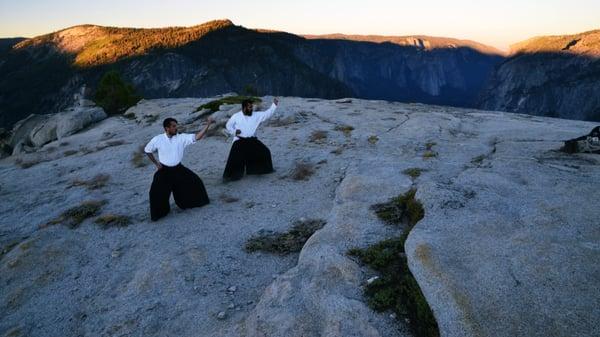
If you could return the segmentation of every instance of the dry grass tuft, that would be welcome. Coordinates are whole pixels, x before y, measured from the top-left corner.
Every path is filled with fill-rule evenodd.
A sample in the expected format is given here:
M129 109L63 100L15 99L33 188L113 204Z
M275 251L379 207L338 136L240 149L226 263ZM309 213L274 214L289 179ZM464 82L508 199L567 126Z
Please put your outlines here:
M349 125L336 125L334 129L335 131L339 131L343 132L346 137L349 137L354 129L355 128Z
M324 130L316 130L312 132L309 138L309 142L316 143L321 143L327 138L328 134L328 132Z
M293 170L291 174L292 179L300 181L301 180L305 180L303 181L309 180L310 177L315 173L315 169L313 164L311 163L302 162L298 162Z
M234 203L239 201L239 199L228 195L226 194L221 194L219 199L225 203Z
M379 140L378 136L374 135L372 135L368 137L368 140L370 144L376 144Z
M339 147L335 149L330 152L335 155L340 155L342 154L344 149L341 147Z
M146 155L144 151L144 147L143 145L138 148L138 150L133 153L131 161L134 167L139 168L147 166L149 164L149 160L146 160Z
M101 228L106 229L113 227L125 227L131 224L133 222L129 216L110 214L106 214L95 219L94 223L99 224Z
M407 175L413 179L415 179L419 177L423 171L425 171L424 169L420 168L409 168L401 172L406 175Z
M425 151L423 155L423 158L426 159L430 158L434 158L438 156L438 153L434 151Z
M77 206L71 208L65 211L58 217L48 222L45 226L53 225L61 223L70 228L73 229L77 227L85 220L89 218L97 215L101 209L107 202L106 200L102 200L98 201L88 201L84 202Z
M126 144L124 140L110 140L112 141L107 141L107 142L96 147L96 151L99 151L104 149L110 147L118 146Z
M15 164L19 166L24 169L26 169L45 161L38 157L35 158L26 160L22 159L24 158L19 158L15 159Z
M88 180L81 180L77 179L73 181L69 187L83 186L90 190L93 190L101 188L107 185L105 184L110 180L110 176L106 174L99 174Z

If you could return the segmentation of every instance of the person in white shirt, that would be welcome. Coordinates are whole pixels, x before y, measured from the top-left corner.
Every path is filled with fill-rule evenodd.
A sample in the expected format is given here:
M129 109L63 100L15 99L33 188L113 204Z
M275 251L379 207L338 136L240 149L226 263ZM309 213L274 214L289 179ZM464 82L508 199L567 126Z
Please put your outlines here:
M226 129L234 138L225 169L223 175L223 182L238 180L242 178L244 174L266 174L274 172L270 150L259 140L256 137L256 130L261 123L271 117L277 108L278 100L276 97L269 109L265 111L253 111L253 102L245 99L242 103L242 111L236 113L230 118L226 124Z
M182 209L204 206L210 202L202 180L193 172L181 164L184 152L184 148L202 138L213 121L209 117L206 127L201 131L195 134L178 133L176 120L172 118L166 118L163 123L165 132L152 138L145 147L144 151L157 168L155 172L149 194L151 219L155 221L167 215L170 210L169 200L172 191L176 205ZM158 151L158 160L153 156L154 151Z

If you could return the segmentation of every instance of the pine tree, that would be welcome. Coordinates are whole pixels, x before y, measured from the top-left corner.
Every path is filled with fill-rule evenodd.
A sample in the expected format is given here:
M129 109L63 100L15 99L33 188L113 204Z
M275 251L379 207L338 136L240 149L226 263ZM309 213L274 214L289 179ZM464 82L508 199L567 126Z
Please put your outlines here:
M95 96L95 103L104 109L107 114L111 115L124 113L128 108L135 105L141 98L141 96L137 95L134 88L131 84L124 82L118 72L114 70L105 73L102 77L97 88Z

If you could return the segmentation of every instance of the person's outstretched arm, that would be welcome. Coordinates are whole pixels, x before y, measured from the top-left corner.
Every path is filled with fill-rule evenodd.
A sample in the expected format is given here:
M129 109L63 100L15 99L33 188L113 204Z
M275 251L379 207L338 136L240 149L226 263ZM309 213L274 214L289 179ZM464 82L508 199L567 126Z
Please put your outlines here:
M270 108L265 111L258 112L260 115L260 122L264 121L270 118L274 113L276 109L279 102L277 98L274 98L273 101L272 106L271 104Z
M209 117L207 120L207 123L204 129L203 130L196 133L195 137L196 141L197 141L204 137L204 136L208 130L208 129L213 122L212 118Z

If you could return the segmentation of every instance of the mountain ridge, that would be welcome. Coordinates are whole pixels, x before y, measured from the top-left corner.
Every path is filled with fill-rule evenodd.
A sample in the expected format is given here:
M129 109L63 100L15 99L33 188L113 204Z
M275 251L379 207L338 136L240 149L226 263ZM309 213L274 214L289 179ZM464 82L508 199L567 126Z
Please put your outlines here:
M416 46L359 41L324 39L315 40L284 32L266 32L235 25L229 20L216 20L190 27L144 28L122 28L82 25L71 27L20 42L3 59L0 69L0 125L10 125L32 113L44 114L57 112L73 104L72 96L84 86L93 93L95 86L104 71L116 69L147 98L172 97L204 97L230 92L243 92L247 90L278 95L328 98L357 97L462 106L473 106L477 92L494 65L501 60L500 56L484 54L473 48L443 48L427 50Z
M215 30L233 26L233 22L226 19L210 21L202 24L186 27L142 28L116 27L86 24L69 27L58 31L28 39L15 45L14 49L23 49L46 43L59 47L61 51L68 53L77 53L74 63L81 66L101 65L106 63L118 61L123 58L141 55L155 48L175 48L194 41ZM142 45L135 39L144 38L150 38L149 44ZM83 37L83 41L78 40ZM102 58L102 54L107 55Z
M255 92L265 94L328 98L351 97L467 107L579 119L600 120L600 112L594 99L588 99L596 90L594 84L598 79L594 61L600 54L600 30L562 36L537 37L515 44L508 54L475 41L422 35L400 36L331 34L321 35L301 35L266 29L251 29L236 25L230 19L219 19L188 27L138 28L110 27L88 24L75 26L24 40L6 40L4 53L0 42L0 126L8 127L30 114L56 113L74 104L73 96L85 85L91 95L101 75L108 70L117 70L147 98L174 97L204 97L230 92ZM552 85L539 87L540 76L552 76ZM505 70L522 61L528 64L513 73ZM589 77L589 84L578 85L579 79ZM554 59L552 69L543 63L550 58ZM572 71L560 72L567 64ZM561 88L565 82L570 83L568 89ZM542 100L532 98L546 95Z
M121 35L131 34L137 37L145 33L152 34L162 34L162 39L155 39L149 48L158 48L163 47L174 48L201 38L205 34L215 30L227 27L236 26L230 19L218 19L191 26L172 26L156 28L145 28L106 26L91 24L84 24L72 26L53 32L25 39L14 46L15 50L34 46L44 43L52 43L62 48L63 52L79 52L86 47L86 43L93 43L99 38L110 38L110 35L118 35L112 42L131 43L130 38ZM296 34L277 30L245 28L263 33L279 33L301 37L308 39L335 39L364 42L383 43L387 42L403 46L410 46L428 50L440 48L457 48L466 47L489 54L498 55L506 54L497 48L473 40L423 35L368 35L335 33L318 35L306 34ZM81 65L98 65L88 59L96 55L85 55L89 57L81 57L77 55L75 62ZM148 49L134 50L132 54L119 54L113 62L123 57L129 57L141 54ZM75 38L83 35L87 39L82 42L78 41L61 41L70 38ZM176 34L185 35L182 41L168 41ZM100 48L97 52L104 52Z
M512 56L521 53L532 53L565 52L569 51L592 56L600 56L600 29L597 29L575 34L538 36L521 41L511 45L509 51L509 55Z
M462 39L447 37L443 37L424 35L367 35L353 34L333 33L335 34L311 35L300 35L308 39L346 39L352 41L358 41L380 43L391 43L406 46L413 46L425 49L448 48L458 48L465 47L472 48L480 52L496 55L505 55L506 53L492 46L467 39Z
M509 56L497 66L486 86L482 91L478 105L482 109L507 111L554 117L595 121L600 121L600 53L600 29L576 34L535 37L513 45Z

